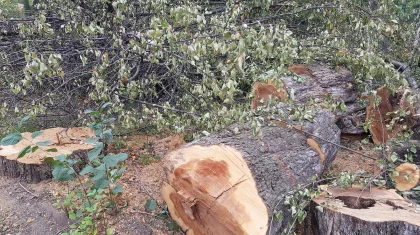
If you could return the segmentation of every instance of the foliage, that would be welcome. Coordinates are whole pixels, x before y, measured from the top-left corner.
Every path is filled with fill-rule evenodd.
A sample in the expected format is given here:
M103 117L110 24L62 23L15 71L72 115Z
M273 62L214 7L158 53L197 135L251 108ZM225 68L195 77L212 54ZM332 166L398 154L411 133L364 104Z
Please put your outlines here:
M81 111L88 107L94 107L106 102L113 103L108 115L112 113L118 116L118 121L128 128L150 126L160 129L169 128L176 131L195 130L217 131L234 122L252 122L257 128L259 121L249 109L250 89L254 81L283 76L289 74L287 66L296 62L309 63L317 59L332 64L344 65L351 69L360 85L360 89L368 91L382 84L394 88L405 82L386 60L396 58L413 34L413 28L402 31L397 19L398 8L389 0L376 1L380 8L373 10L363 1L359 3L352 1L286 1L278 4L269 0L236 2L232 1L115 1L111 2L98 0L80 1L53 0L49 1L39 1L35 15L15 24L14 29L19 35L4 37L9 49L0 52L5 59L1 76L10 77L0 85L9 97L19 97L19 103L14 99L4 99L3 116L13 115L12 107L36 117L48 116L53 110L71 125L86 119Z
M0 19L2 18L19 17L23 16L23 6L18 5L19 1L17 0L0 0Z
M418 47L413 47L412 40L417 30L416 1L392 0L361 1L343 0L329 1L325 0L279 1L266 0L232 1L182 0L136 1L116 0L112 1L94 0L69 1L61 0L39 0L33 15L18 20L10 19L8 23L0 22L0 68L0 87L0 120L15 120L17 116L27 115L35 120L58 119L68 126L78 125L91 114L98 120L88 125L95 130L97 138L88 140L95 143L95 148L89 152L89 165L79 173L89 175L87 187L82 186L64 201L70 216L78 219L79 227L74 227L73 231L83 230L95 234L95 221L105 208L117 209L112 197L122 189L115 184L123 170L121 163L127 155L107 153L107 145L113 141L111 130L105 128L115 120L127 128L145 128L151 126L158 130L189 131L193 133L207 133L220 130L233 123L249 124L257 134L263 120L279 111L269 106L249 111L250 91L254 82L291 75L287 67L294 63L310 63L316 61L348 67L354 75L361 91L371 92L383 84L392 90L407 83L389 61L397 60L413 66L419 59ZM345 111L344 102L327 99L323 101L312 100L309 104L292 106L292 118L302 121L313 119L312 104L319 102L330 109ZM286 200L293 214L292 223L301 222L306 215L305 206L314 191L301 189ZM77 163L63 155L54 161L54 177L61 180L72 180L77 173L73 166ZM349 186L360 178L343 172L336 180L336 185ZM4 139L4 143L13 143L19 138L17 133ZM392 164L385 162L384 171L392 171ZM4 20L12 16L4 10L0 14ZM141 159L146 163L151 157L147 155ZM109 207L101 203L110 199ZM30 146L22 154L34 150ZM74 204L84 200L89 203ZM0 0L0 4L11 2ZM106 117L117 116L116 120ZM150 201L149 209L154 207Z

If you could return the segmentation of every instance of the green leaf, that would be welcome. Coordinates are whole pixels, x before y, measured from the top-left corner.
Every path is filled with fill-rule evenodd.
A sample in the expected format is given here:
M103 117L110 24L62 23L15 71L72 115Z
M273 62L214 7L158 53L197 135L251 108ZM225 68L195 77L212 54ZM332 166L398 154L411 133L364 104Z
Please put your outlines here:
M145 205L145 209L148 211L152 211L156 209L157 204L156 200L148 199Z
M49 164L51 164L51 165L57 162L56 161L53 157L47 157L43 159L42 162Z
M39 149L39 147L37 146L35 146L31 148L31 151L32 153Z
M173 221L167 221L166 224L169 230L171 231L175 231L175 232L179 231L179 227L177 223L176 222L172 220Z
M44 132L42 131L35 131L37 132L33 132L31 136L33 139L39 136Z
M300 225L304 220L305 219L307 214L306 213L305 211L301 210L298 212L298 221Z
M52 174L54 179L58 181L68 181L74 177L72 174L69 174L73 171L71 169L67 167L63 164L56 164L54 167Z
M93 186L93 188L98 189L103 189L107 188L110 182L110 181L104 178L98 180L96 180Z
M92 172L94 176L90 178L90 180L95 181L106 177L106 168L105 164L101 164L101 165L95 168L94 168L93 172Z
M19 152L18 157L18 158L22 158L23 156L31 151L31 146L28 146L26 147L22 150Z
M85 166L85 167L82 171L81 170L79 174L82 175L84 175L88 173L93 173L95 169L90 165L89 165Z
M24 122L25 122L31 117L28 115L24 117L18 122L18 128L21 128Z
M105 165L109 168L109 167L113 167L117 165L118 163L123 161L127 159L128 157L129 156L125 153L120 153L116 155L112 154L108 154L108 155L104 157L103 161Z
M113 136L111 130L107 130L103 132L103 139L105 139L108 143L111 142L112 142L113 138Z
M105 124L113 122L117 119L115 118L109 118L105 120L101 123Z
M40 68L39 68L41 75L44 71L48 70L48 69L45 64L41 62L40 64Z
M101 113L98 111L88 109L84 111L84 114L98 115Z
M102 150L104 146L105 145L101 142L99 142L95 145L94 149L90 150L88 153L88 157L89 161L93 161L94 160L98 157Z
M411 146L410 149L411 152L415 154L417 153L417 151L416 146Z
M112 193L115 194L122 193L124 190L122 186L118 184L119 185L117 185L112 189Z
M99 141L99 138L91 137L83 141L85 144L91 144L95 143Z
M22 140L22 136L21 133L17 132L14 132L9 134L0 141L0 145L7 146L11 145L15 145L16 144Z
M76 219L76 215L73 210L70 210L68 213L70 221L71 220L75 220Z
M38 146L47 146L52 143L50 140L45 140L47 141L40 141L35 144Z
M391 155L391 161L393 162L397 161L398 157L398 156L394 151Z
M114 229L112 228L107 228L106 233L106 235L112 235L114 233Z
M111 102L107 102L103 104L100 109L104 109L110 105L112 105L112 103Z
M48 152L57 152L59 151L55 148L51 148L46 150Z
M123 175L121 174L125 171L125 167L123 167L119 169L115 169L115 172L114 170L112 175L113 177L118 176L116 177Z
M56 155L55 160L56 160L60 162L65 162L67 157L66 156L65 154L61 154L57 156Z

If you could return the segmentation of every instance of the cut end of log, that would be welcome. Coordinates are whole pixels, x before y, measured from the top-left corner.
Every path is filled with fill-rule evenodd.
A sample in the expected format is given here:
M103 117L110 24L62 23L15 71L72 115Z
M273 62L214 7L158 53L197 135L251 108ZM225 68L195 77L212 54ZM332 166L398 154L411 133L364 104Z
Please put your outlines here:
M178 149L168 154L165 158L166 170L168 182L160 189L173 219L185 230L190 234L266 234L268 226L269 216L265 205L258 193L254 179L247 165L240 152L231 147L223 145L202 146L198 145L193 145Z
M406 191L410 190L415 187L416 187L419 182L420 176L420 169L414 164L408 163L404 163L400 165L395 169L394 178L396 185L396 189L400 191Z
M312 73L305 65L301 64L294 64L288 67L289 71L290 71L296 74L297 75L306 75L311 77L315 76Z
M251 105L251 109L256 109L257 107L262 105L271 99L275 98L279 98L282 101L286 101L288 97L287 91L281 86L279 84L275 84L271 79L265 83L259 82L255 82L253 86L253 97Z
M76 160L81 160L85 159L89 150L93 148L92 145L82 143L82 141L94 136L93 132L90 128L84 127L77 127L73 128L54 128L43 130L41 135L40 135L32 139L32 133L22 133L23 139L15 145L7 146L0 146L0 175L16 178L21 178L29 182L38 182L44 179L51 178L51 170L49 166L42 161L47 157L54 157L63 154L67 154ZM46 142L50 143L46 146L39 146L39 149L34 152L30 152L19 158L19 154L26 146L35 146L40 142ZM48 152L47 149L55 149L55 152Z

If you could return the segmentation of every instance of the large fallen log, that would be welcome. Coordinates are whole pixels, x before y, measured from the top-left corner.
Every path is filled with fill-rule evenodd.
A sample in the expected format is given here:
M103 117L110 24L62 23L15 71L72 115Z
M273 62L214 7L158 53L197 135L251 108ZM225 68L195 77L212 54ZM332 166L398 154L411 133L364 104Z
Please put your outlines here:
M83 140L93 136L93 132L88 128L80 128L79 127L66 129L62 128L55 128L43 130L41 135L37 136L36 138L32 138L32 133L22 133L23 139L15 145L7 146L0 146L0 175L15 178L20 178L25 181L33 183L36 183L42 180L52 178L52 171L50 166L42 161L44 158L57 156L61 154L69 154L69 159L79 160L83 162L87 162L87 152L93 148L91 145L82 143ZM37 151L28 153L21 158L18 158L19 153L27 146L34 146L39 142L43 142L48 141L50 143L46 146L40 146ZM46 149L56 149L58 152L47 152Z
M335 144L339 143L340 131L334 123L334 117L331 113L323 111L317 111L313 122L306 122L301 126L295 123L293 128L289 128L281 122L274 127L268 123L263 124L261 138L254 137L251 130L243 130L239 135L228 129L205 137L184 146L166 155L164 159L167 177L167 181L163 186L161 191L173 219L189 234L279 234L285 227L290 219L290 213L283 205L282 200L286 193L292 190L300 184L307 183L322 172L326 166L332 162L338 149ZM272 219L279 212L283 212L283 217L278 221Z
M327 106L337 105L340 101L346 105L345 111L339 109L333 110L336 117L336 122L342 134L361 134L365 133L363 126L365 116L363 112L365 108L358 105L358 100L361 94L356 90L357 86L351 73L343 67L331 67L327 65L319 63L315 63L308 66L297 64L289 66L288 69L300 77L299 80L292 76L287 76L276 80L270 79L266 82L256 82L253 86L253 98L251 104L251 109L255 109L271 99L277 98L283 101L291 99L297 104L304 104L312 100L316 102L325 108L332 108Z
M312 218L312 227L315 235L354 235L358 234L381 235L403 235L420 234L420 213L416 212L416 207L392 190L381 189L376 187L367 188L362 192L362 187L355 186L341 191L338 187L330 189L326 192L322 193L319 197L314 198L311 204ZM322 211L317 209L318 206L322 206Z

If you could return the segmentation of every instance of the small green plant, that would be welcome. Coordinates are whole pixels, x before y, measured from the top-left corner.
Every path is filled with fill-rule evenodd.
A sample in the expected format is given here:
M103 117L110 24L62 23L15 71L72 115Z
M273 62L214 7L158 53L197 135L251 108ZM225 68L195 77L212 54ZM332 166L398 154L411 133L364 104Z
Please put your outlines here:
M94 120L88 126L94 130L95 137L91 137L84 141L87 144L91 144L95 147L87 153L87 165L80 171L77 170L80 165L80 160L72 160L68 155L62 154L55 157L48 157L44 159L44 162L51 164L53 169L52 174L54 179L60 181L68 181L71 188L64 197L59 199L55 205L62 208L68 215L71 220L75 221L70 227L69 233L63 233L64 235L69 234L73 235L84 234L97 234L105 230L107 235L114 233L110 227L106 229L105 214L107 212L115 213L121 209L116 202L116 196L123 192L123 187L117 183L125 169L125 161L128 156L126 153L117 153L119 154L108 153L108 146L113 140L112 129L108 129L108 125L115 121L115 117L102 120L102 113L110 103L106 103L97 110L86 110L84 114L90 114ZM58 150L53 148L45 150L38 147L48 145L50 141L40 141L36 143L32 143L23 149L19 154L19 158L30 152L34 152L38 150L45 151L49 156ZM14 145L24 138L16 128L16 132L10 133L0 141L0 145ZM40 136L43 131L37 131L32 134L32 138ZM23 122L30 118L26 117L19 122L19 127L21 127Z
M108 153L107 147L113 140L111 129L107 129L108 124L114 122L116 118L101 119L101 114L110 103L105 103L99 110L86 110L84 114L90 114L95 120L87 126L94 130L95 136L83 141L88 144L94 144L94 148L87 153L88 163L80 172L76 172L74 167L78 162L68 158L65 154L54 158L46 158L45 161L51 163L53 167L53 178L60 181L74 181L74 188L65 198L61 203L59 202L55 205L63 207L68 212L69 218L76 221L75 223L70 226L70 232L64 234L97 234L101 228L106 228L106 224L104 220L106 212L117 213L120 209L115 198L119 194L123 192L123 187L117 183L125 169L125 161L128 156L125 152L116 154ZM107 228L106 233L111 234L113 229ZM84 181L79 176L87 176Z
M114 145L117 150L120 150L127 147L127 141L121 138L119 138L115 140Z
M145 153L141 153L138 155L138 159L142 162L143 165L147 165L151 163L152 160L160 160L161 157L155 153L155 143L152 141L146 140L148 141L144 142L141 148L142 151L145 151Z

